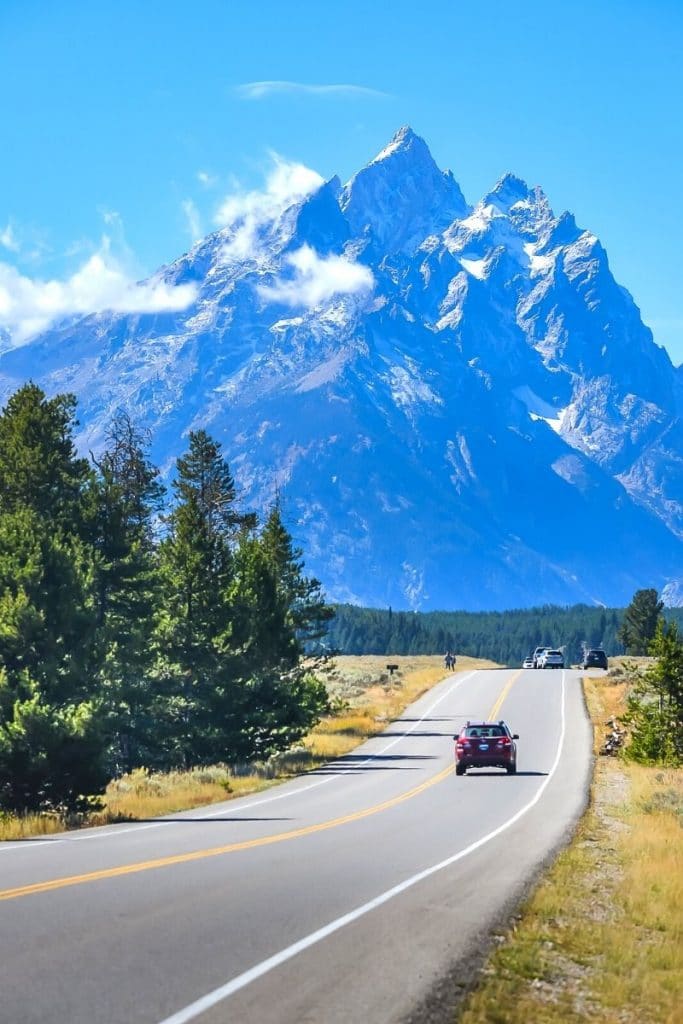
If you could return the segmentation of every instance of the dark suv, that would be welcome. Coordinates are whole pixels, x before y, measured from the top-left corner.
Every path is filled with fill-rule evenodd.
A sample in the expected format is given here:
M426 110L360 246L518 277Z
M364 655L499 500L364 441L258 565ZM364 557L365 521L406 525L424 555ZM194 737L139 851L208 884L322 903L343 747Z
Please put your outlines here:
M515 774L517 769L517 747L514 741L519 738L517 734L513 734L503 720L496 723L488 722L468 722L455 738L455 767L456 775L464 775L468 768L489 767L504 768L508 774Z
M608 669L608 659L603 649L591 649L585 652L583 660L583 669L595 668Z

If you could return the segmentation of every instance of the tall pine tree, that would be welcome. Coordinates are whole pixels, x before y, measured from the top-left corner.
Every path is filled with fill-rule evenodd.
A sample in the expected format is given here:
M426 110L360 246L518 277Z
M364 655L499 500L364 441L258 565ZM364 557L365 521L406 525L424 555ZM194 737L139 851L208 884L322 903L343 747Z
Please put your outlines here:
M97 553L97 616L104 653L102 684L112 741L111 758L112 773L154 763L156 755L155 689L152 684L152 671L156 658L154 638L160 599L160 578L154 533L155 519L160 511L164 494L158 470L149 459L149 437L137 429L126 412L119 411L110 424L105 451L96 462L98 477L94 489L95 521L94 540Z
M168 519L168 535L162 544L161 555L164 591L164 607L159 636L165 655L165 682L172 694L168 707L167 731L170 756L185 766L229 758L230 753L226 720L232 717L232 688L231 662L228 652L232 617L228 594L234 570L234 545L246 521L236 508L236 488L228 466L222 455L220 444L203 431L191 432L189 451L177 461L177 474L173 486L177 501ZM223 706L223 714L217 711L217 702Z
M87 462L77 457L73 440L76 401L68 394L50 399L32 383L15 392L0 415L0 804L9 809L78 809L105 784L100 695L94 691L99 668L94 555L88 540L90 528L87 495L93 479Z
M327 706L325 685L315 676L316 658L306 647L324 635L332 610L325 604L318 581L305 577L301 551L295 547L283 520L279 498L272 507L260 536L243 541L238 552L232 597L235 619L232 638L238 669L242 725L240 741L244 757L266 757L289 746L307 732Z
M663 602L659 600L656 589L641 589L636 591L631 602L625 611L621 626L618 635L630 655L646 655L655 636L663 608Z

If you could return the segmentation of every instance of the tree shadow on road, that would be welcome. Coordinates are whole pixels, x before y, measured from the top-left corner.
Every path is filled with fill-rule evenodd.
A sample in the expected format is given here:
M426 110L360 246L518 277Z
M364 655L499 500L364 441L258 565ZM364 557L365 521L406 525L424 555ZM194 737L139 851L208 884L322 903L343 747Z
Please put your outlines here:
M306 773L307 776L325 774L350 774L367 771L388 770L417 771L420 766L407 764L404 762L436 760L435 755L424 755L420 754L412 755L393 754L389 755L379 754L375 755L349 754L331 761L320 767Z

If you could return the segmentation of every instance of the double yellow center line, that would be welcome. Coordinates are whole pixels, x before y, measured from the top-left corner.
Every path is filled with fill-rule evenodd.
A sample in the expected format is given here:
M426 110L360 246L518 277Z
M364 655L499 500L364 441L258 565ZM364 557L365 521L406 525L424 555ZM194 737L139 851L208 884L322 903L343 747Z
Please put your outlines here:
M71 876L63 877L0 891L0 901L9 900L87 883L196 861L273 844L313 834L363 819L389 809L409 800L446 778L454 769L450 763L446 768L426 781L400 795L360 811L316 824L264 837L191 852L163 857ZM513 685L521 674L521 670L513 675L504 686L489 715L489 720L494 720Z

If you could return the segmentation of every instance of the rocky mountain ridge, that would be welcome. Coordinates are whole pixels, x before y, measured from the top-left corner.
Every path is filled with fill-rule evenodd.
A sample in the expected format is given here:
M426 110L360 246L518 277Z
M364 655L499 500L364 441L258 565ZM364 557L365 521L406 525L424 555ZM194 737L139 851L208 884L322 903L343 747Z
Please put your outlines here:
M157 275L169 284L196 284L196 300L184 311L141 315L106 313L71 320L0 356L0 392L5 395L30 375L51 392L67 389L79 394L83 447L97 449L114 409L124 405L153 432L155 456L167 472L189 429L202 425L222 441L247 503L262 510L279 489L294 533L331 598L398 607L501 608L549 601L626 603L637 586L664 587L674 603L683 579L683 452L681 375L653 339L629 293L615 282L600 240L578 227L570 212L555 216L544 193L508 173L475 206L468 206L452 173L438 169L424 141L406 127L343 187L337 178L266 213L243 212Z

